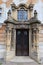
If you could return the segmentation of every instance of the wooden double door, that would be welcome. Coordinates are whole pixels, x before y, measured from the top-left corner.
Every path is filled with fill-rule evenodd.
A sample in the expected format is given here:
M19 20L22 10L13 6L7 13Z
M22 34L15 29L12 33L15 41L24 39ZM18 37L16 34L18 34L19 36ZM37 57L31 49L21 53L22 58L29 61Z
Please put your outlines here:
M17 29L16 32L16 56L29 56L29 30L27 29Z

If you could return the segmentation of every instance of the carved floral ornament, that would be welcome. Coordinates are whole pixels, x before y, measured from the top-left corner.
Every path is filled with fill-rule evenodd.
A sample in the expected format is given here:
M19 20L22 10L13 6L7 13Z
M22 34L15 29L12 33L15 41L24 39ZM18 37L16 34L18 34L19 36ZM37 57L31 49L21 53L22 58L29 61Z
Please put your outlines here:
M31 31L32 29L34 33L37 32L38 33L39 32L39 28L31 28Z

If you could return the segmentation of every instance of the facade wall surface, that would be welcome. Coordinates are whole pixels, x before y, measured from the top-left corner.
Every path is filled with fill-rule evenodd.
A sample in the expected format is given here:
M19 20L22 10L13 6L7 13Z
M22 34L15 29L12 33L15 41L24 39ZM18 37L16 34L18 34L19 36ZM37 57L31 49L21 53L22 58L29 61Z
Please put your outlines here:
M0 26L0 59L3 58L1 59L5 58L5 54L6 48L6 38L5 27L6 25L1 23Z
M11 9L11 15L8 16L8 20L5 21L10 22L12 23L3 24L5 23L1 24L0 25L0 48L3 49L4 48L4 52L6 52L6 57L4 58L8 61L15 57L16 57L15 50L16 52L16 29L23 29L21 28L25 29L29 29L29 56L35 60L39 62L40 61L42 61L43 57L43 24L37 25L39 24L31 24L30 26L28 22L26 22L24 23L23 21L20 23L17 18L17 10L21 9L20 8L19 6L19 8L14 10L13 12ZM28 7L30 3L34 4L38 2L37 0L32 0L32 3L31 0L29 0L27 1L25 6ZM30 11L28 10L28 20L33 17L33 11ZM6 4L6 7L9 8L11 3L14 2L12 0L8 0L5 4ZM32 39L32 29L34 31L33 36L33 42ZM5 3L3 2L1 1L3 0L0 0L0 4ZM24 7L25 10L27 10L27 8ZM2 55L2 59L4 56L5 55ZM13 44L13 47L10 45ZM0 58L2 53L1 51ZM13 33L12 35L12 31L13 29ZM33 19L32 23L34 21ZM17 5L16 7L18 7ZM15 6L14 7L15 9ZM18 22L17 23L17 21L18 21ZM30 22L31 22L31 21L30 20ZM13 23L15 24L12 24ZM19 25L18 26L18 24L19 24ZM2 25L2 26L1 27L1 25ZM12 36L13 34L13 37ZM13 39L13 42L12 40ZM4 46L5 46L6 47L4 47Z

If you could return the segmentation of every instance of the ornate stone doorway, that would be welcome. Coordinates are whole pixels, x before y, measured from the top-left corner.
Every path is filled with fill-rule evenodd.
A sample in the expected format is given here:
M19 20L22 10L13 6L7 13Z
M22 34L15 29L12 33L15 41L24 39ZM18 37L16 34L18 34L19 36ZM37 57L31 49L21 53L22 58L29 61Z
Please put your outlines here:
M29 56L29 30L27 29L16 29L16 56Z

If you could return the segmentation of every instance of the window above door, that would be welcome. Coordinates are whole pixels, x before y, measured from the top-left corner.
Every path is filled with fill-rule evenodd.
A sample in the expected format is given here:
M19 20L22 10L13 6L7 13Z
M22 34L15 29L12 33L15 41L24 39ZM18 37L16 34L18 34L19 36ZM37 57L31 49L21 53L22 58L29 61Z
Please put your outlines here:
M23 9L19 9L21 10L18 10L18 17L17 15L18 21L27 21L28 19L28 11Z

